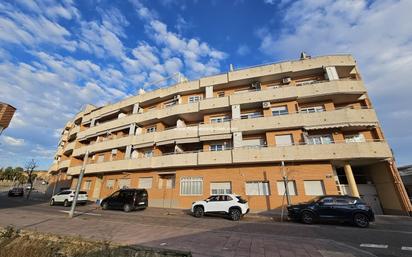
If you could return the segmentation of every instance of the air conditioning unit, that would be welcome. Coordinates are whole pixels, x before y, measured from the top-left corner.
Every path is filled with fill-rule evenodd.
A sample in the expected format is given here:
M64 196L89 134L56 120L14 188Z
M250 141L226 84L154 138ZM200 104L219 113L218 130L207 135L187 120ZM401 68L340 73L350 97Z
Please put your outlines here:
M291 82L291 78L289 77L285 77L287 78L283 78L282 82L285 84L287 84Z
M262 104L263 108L270 108L271 106L270 102L263 102Z

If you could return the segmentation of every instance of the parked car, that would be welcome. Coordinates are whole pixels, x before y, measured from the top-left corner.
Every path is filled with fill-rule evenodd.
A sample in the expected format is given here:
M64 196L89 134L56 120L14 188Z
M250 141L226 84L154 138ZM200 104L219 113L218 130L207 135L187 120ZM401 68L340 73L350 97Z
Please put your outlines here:
M234 221L240 220L243 216L249 212L248 202L240 197L234 194L225 194L223 195L213 195L206 199L207 200L197 201L192 203L191 211L195 217L199 218L209 213L219 213L227 215Z
M115 192L111 195L102 200L100 204L103 210L112 209L119 209L128 212L138 209L145 209L148 205L148 194L146 189L122 189Z
M374 221L374 214L370 206L369 206L358 197L344 196L322 196L316 198L309 202L288 206L288 216L292 219L302 221L303 223L310 224L320 221L327 221L350 222L359 227L365 228L369 226L369 222Z
M56 204L62 204L66 207L71 206L72 203L74 199L75 194L75 190L64 190L55 195L54 195L50 201L50 205L52 206ZM87 203L88 197L87 192L83 191L79 191L79 193L77 201L78 204L83 204L83 205Z
M8 191L8 195L9 197L14 196L23 196L24 194L24 189L20 187L15 187L13 188Z

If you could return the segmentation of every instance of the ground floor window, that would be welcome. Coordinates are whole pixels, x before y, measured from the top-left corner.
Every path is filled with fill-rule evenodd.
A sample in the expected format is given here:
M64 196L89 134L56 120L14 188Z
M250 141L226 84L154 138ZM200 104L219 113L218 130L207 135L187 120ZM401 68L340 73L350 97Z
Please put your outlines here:
M211 182L210 185L211 195L227 194L231 194L232 192L231 187L231 183L229 182Z
M180 183L180 194L183 195L202 195L203 193L203 178L201 177L182 177Z
M139 182L138 187L139 188L149 189L152 188L152 182L153 178L151 177L141 177L143 178L139 178Z
M108 180L107 180L106 184L106 188L109 189L113 189L115 182L115 180L114 179L110 179Z
M246 186L245 187L246 191L246 195L270 195L269 186L269 182L263 181L256 181L252 182L246 182Z
M119 179L118 181L118 185L119 189L128 188L130 188L131 183L131 179Z
M281 196L285 195L285 185L284 181L277 181L277 185L278 195L282 195ZM296 186L295 181L288 181L288 189L289 195L296 195Z
M83 185L83 190L90 190L91 186L91 180L86 180Z
M322 180L305 180L304 183L305 194L311 196L315 196L324 195L325 193L324 185Z

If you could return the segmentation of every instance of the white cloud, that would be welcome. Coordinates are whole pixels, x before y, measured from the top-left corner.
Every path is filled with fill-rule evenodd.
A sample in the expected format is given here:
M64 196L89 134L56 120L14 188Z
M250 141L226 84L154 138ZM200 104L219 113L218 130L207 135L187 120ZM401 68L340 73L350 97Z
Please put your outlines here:
M243 44L241 45L237 48L237 51L236 51L238 55L243 56L244 56L250 53L250 48L246 45Z
M3 137L3 142L11 146L20 146L24 145L24 139L14 138L14 137L3 135L5 136L1 136Z
M399 136L407 138L411 133L411 120L396 114L397 112L407 110L410 116L410 96L412 92L410 85L410 68L412 64L412 24L410 20L410 10L412 10L412 1L406 1L384 0L371 2L354 0L350 1L335 1L331 0L315 1L300 1L291 2L283 12L284 16L282 23L283 30L274 32L268 27L258 31L261 41L260 50L269 56L284 59L296 59L300 51L304 50L313 56L338 53L350 53L354 55L358 62L362 75L382 122L387 137L391 144ZM412 142L410 138L401 143L392 144L396 153L404 153ZM403 162L410 161L405 154L398 157Z

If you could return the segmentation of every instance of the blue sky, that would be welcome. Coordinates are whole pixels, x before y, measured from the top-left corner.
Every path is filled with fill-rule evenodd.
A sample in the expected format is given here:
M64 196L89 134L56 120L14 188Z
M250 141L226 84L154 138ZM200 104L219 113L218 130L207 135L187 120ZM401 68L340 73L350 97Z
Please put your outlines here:
M0 101L8 102L18 109L10 127L0 137L0 166L23 165L30 157L38 160L40 167L46 169L52 161L62 126L86 103L101 105L113 102L134 94L140 89L151 90L147 83L168 77L178 71L191 79L227 71L230 63L239 68L264 63L298 58L300 52L304 50L313 56L340 53L352 53L357 60L374 106L377 110L386 136L394 151L398 164L411 164L412 126L412 109L409 103L412 93L410 73L412 65L412 23L410 19L411 1L382 0L378 1L346 0L339 1L327 0L245 0L221 1L179 0L84 1L16 0L0 2Z

